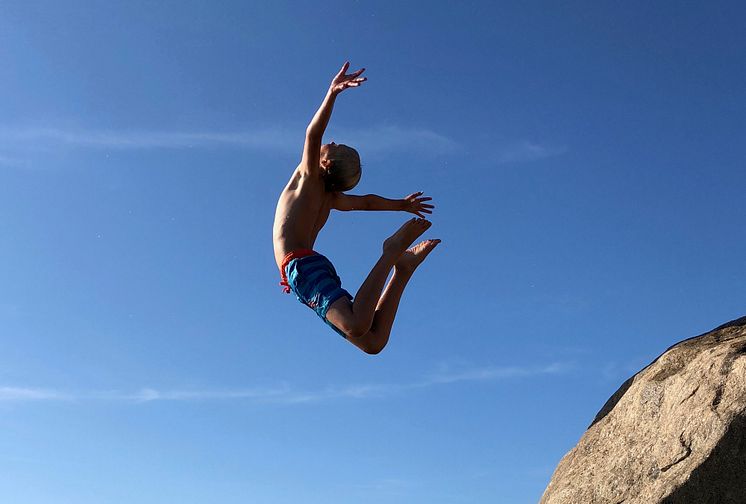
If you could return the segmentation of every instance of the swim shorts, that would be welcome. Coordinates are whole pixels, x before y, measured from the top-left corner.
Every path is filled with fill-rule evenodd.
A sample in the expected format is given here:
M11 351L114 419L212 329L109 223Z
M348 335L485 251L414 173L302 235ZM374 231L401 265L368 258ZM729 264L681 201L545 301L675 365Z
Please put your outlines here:
M283 266L283 282L280 284L286 286L286 292L292 291L300 302L308 306L316 312L319 317L337 333L346 338L344 333L327 320L326 316L329 306L342 297L353 299L349 292L341 287L341 281L332 264L325 256L309 250L293 251L286 257Z

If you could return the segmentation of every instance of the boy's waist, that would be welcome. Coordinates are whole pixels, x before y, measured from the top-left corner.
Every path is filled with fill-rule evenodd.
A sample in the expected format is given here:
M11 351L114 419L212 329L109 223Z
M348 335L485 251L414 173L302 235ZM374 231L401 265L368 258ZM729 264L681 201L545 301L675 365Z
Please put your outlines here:
M301 248L292 251L285 255L280 269L284 272L290 262L296 259L312 255L316 255L318 253L310 249Z
M292 251L285 255L282 262L280 270L281 274L281 280L280 285L284 287L284 293L290 293L290 287L288 282L286 270L289 263L296 259L318 254L316 252L310 249L301 248Z

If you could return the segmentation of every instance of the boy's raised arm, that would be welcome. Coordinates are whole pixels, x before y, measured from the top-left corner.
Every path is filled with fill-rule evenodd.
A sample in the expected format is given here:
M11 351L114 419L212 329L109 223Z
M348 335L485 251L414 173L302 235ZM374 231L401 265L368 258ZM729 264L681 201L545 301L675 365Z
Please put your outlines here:
M367 78L359 76L364 72L364 68L350 74L345 74L349 67L349 62L346 62L338 73L333 79L322 103L307 128L303 154L303 164L310 171L318 170L319 166L320 151L323 135L330 119L335 101L338 94L350 87L357 87L367 80Z

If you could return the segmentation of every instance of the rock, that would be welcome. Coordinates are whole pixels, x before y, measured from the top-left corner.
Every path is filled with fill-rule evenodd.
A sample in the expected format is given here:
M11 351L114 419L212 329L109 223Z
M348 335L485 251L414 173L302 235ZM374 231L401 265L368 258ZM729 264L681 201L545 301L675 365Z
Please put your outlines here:
M560 461L540 502L546 504L746 504L746 316L702 335L677 343L645 368L626 381L602 408L576 446Z

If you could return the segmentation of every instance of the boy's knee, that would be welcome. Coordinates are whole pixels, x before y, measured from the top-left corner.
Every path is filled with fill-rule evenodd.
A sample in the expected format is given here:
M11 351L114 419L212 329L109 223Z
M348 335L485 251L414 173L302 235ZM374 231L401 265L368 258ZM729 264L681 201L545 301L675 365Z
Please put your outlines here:
M369 330L364 333L355 337L348 337L348 340L365 353L371 355L377 355L383 350L386 345L387 341L383 341L375 335L372 331Z
M358 340L362 338L369 332L370 328L369 326L367 327L363 324L355 322L350 324L343 328L343 332L347 335L348 339Z
M376 355L380 353L383 349L385 345L379 345L363 345L361 348L366 354L371 355Z

